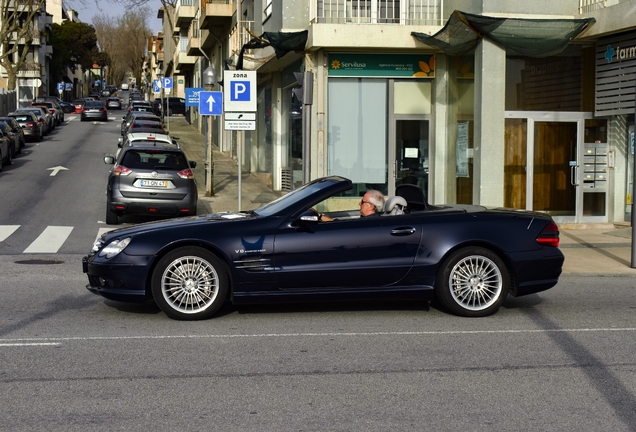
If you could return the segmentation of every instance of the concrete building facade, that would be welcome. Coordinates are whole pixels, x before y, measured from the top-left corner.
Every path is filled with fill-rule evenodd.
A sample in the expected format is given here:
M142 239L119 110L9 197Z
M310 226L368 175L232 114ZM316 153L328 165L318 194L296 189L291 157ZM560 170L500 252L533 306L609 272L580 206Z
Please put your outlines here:
M558 2L539 0L534 2L446 0L233 0L193 3L185 0L174 10L176 42L171 67L163 66L163 73L183 75L184 87L203 87L202 73L210 64L218 71L241 68L258 71L257 118L255 131L224 131L222 118L215 118L209 131L193 106L189 116L224 150L233 153L245 171L258 176L276 192L300 187L307 172L310 178L339 174L354 180L354 190L331 205L348 207L371 187L391 196L400 182L420 185L431 203L469 203L549 212L559 223L608 223L629 221L632 197L636 44L636 1L567 0ZM312 105L299 99L297 72L312 72ZM560 32L564 45L558 50L541 52L544 32ZM285 52L286 37L307 31L303 50ZM497 19L497 24L483 33L476 23ZM473 45L461 52L466 36L477 35ZM582 24L572 38L564 29ZM512 26L518 31L505 33L506 26Z

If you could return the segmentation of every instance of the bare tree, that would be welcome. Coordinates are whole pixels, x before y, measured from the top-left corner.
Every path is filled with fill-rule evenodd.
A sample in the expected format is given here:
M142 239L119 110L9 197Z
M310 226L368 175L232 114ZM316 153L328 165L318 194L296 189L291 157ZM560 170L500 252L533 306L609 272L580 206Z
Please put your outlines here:
M148 38L151 32L147 25L150 14L149 6L137 7L132 11L127 12L120 16L114 18L101 14L93 16L93 26L95 27L99 48L108 54L110 62L107 72L107 82L114 83L122 83L128 71L140 82L147 48Z
M7 89L15 91L18 71L24 68L36 68L39 73L39 65L35 61L27 62L27 57L31 49L31 44L33 40L41 37L40 31L34 23L36 17L40 15L45 6L46 0L0 0L0 64L5 70L7 74Z

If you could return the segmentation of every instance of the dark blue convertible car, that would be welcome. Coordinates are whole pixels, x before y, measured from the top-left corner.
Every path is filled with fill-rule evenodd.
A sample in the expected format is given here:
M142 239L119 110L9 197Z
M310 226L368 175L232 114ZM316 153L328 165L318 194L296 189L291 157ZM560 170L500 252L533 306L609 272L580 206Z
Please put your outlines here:
M345 198L342 193L352 188L351 180L335 176L315 180L256 210L233 213L221 213L145 223L108 232L97 239L89 255L83 258L83 271L88 274L88 290L109 299L128 302L154 300L170 318L189 320L209 318L227 301L237 304L273 302L353 300L360 299L412 299L429 301L435 298L453 313L463 316L483 316L495 313L508 295L521 296L546 290L557 283L564 259L559 249L559 229L547 214L474 205L452 205L434 206L427 203L421 190L413 185L399 186L395 197L389 198L380 217L359 217L356 198ZM324 222L318 214L330 216L334 221Z

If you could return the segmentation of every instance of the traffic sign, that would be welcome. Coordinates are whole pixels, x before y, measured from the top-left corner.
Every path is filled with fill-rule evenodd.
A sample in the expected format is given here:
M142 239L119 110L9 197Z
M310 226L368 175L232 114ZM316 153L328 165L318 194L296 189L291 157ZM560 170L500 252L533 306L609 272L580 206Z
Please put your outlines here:
M223 92L213 91L203 91L199 93L199 111L200 115L216 115L214 116L222 115L223 111Z
M256 122L254 121L226 120L224 123L224 130L256 130Z
M256 81L256 71L228 70L224 70L224 97L225 111L230 112L257 112Z
M163 80L162 87L165 89L172 89L173 87L173 78L171 77L164 77Z
M256 113L241 113L235 112L237 113L226 112L225 115L224 119L227 120L234 120L251 121L255 121L256 119Z
M160 93L161 89L161 81L157 79L153 80L153 92L156 93Z
M57 84L57 89L59 93L63 92L63 89L64 83L62 82L58 83Z
M204 91L204 89L202 88L186 88L185 91L185 101L186 99L185 105L188 106L193 106L197 107L199 106L200 96L200 92Z

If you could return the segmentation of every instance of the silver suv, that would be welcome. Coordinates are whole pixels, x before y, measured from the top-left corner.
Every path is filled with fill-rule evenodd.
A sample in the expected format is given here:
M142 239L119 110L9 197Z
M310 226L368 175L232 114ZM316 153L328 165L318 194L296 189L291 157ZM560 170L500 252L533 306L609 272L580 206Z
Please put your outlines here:
M169 137L164 135L142 134L138 137L129 133L117 155L104 157L104 163L115 164L108 175L106 224L118 224L120 215L131 214L170 217L196 215L198 193L192 169L196 167L196 161L188 161L184 153L178 144L174 144Z

